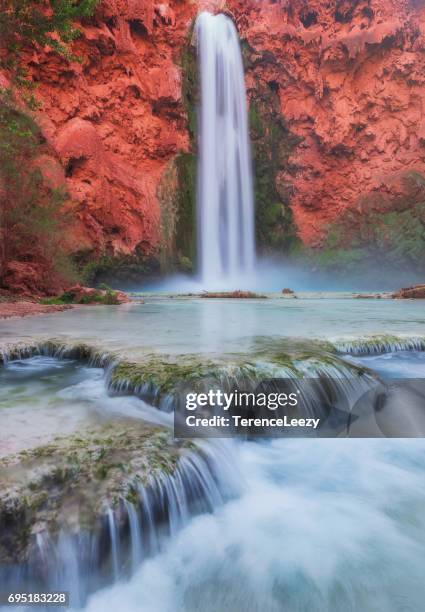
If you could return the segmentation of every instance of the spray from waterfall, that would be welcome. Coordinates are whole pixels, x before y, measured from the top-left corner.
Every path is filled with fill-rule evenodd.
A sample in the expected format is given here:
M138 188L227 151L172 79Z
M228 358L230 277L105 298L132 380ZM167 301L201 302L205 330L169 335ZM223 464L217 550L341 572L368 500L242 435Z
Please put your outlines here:
M254 270L255 258L253 187L244 77L242 58L237 31L231 19L221 14L214 16L204 11L199 16L196 23L201 84L201 104L199 114L198 208L197 234L199 266L202 284L208 288L238 283L240 279L251 276Z

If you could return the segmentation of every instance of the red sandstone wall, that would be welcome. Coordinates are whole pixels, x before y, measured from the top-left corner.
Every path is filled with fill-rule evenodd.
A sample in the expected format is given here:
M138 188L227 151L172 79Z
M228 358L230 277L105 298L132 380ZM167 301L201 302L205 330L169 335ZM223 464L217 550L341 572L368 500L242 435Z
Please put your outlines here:
M326 225L337 219L341 212L348 207L365 209L371 200L387 201L386 207L399 196L407 195L403 177L410 170L425 172L425 125L424 121L425 67L425 2L418 0L292 0L263 1L259 0L231 0L228 5L236 20L241 34L259 55L254 70L257 78L278 83L281 109L291 131L304 139L289 161L296 171L280 178L290 182L293 189L292 206L300 237L307 244L320 244ZM253 84L252 74L248 74L248 86Z
M84 61L69 65L45 49L26 54L31 77L38 83L37 96L43 105L37 116L45 136L63 167L51 162L56 181L65 180L76 207L78 221L74 249L132 253L137 249L146 254L156 251L160 237L160 207L156 193L164 170L176 154L190 146L181 94L180 56L192 19L201 7L226 9L237 23L241 36L247 39L257 61L247 76L248 90L253 86L254 77L278 84L281 109L291 131L303 139L290 158L292 173L282 173L281 180L292 184L292 206L301 239L311 245L320 244L327 224L335 220L346 207L359 207L366 194L383 193L390 198L404 189L402 175L412 169L425 173L425 126L422 121L425 90L425 7L421 0L274 0L231 0L227 2L176 0L166 2L143 0L102 0L94 19L83 26L83 35L74 45Z
M142 0L105 0L99 6L94 19L82 26L83 35L74 45L75 52L83 61L69 64L46 49L28 53L26 58L32 79L38 83L36 95L43 105L37 116L44 135L63 166L67 188L76 205L78 223L75 233L75 250L130 254L137 250L149 255L157 249L160 236L160 209L156 192L160 178L168 162L180 151L188 148L186 118L181 99L181 72L178 66L192 18L193 8L187 1L157 2Z

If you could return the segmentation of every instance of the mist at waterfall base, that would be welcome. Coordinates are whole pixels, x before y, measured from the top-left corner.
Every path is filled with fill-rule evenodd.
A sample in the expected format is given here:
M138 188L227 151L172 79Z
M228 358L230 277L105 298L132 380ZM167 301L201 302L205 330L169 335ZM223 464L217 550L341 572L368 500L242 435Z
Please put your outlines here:
M255 267L250 273L231 276L220 276L207 282L198 274L191 275L178 273L162 278L146 280L142 283L131 283L127 288L136 291L175 293L186 293L206 291L223 291L246 290L257 292L279 292L287 286L298 292L321 291L391 291L423 282L423 275L417 269L407 266L396 269L390 261L386 265L371 252L363 264L358 264L355 270L324 270L305 262L277 255L257 257L255 261ZM111 283L118 288L122 288L122 283Z

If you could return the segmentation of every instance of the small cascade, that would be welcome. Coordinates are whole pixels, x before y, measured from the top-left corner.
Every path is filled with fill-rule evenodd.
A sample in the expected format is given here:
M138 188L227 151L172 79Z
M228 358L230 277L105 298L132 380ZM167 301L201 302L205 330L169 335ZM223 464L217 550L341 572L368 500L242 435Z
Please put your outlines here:
M173 473L151 476L148 484L135 486L131 496L131 501L122 499L114 506L108 506L96 525L89 532L83 528L75 533L64 531L55 536L43 531L34 536L28 561L18 566L1 566L0 571L0 583L6 590L23 592L29 589L37 591L69 590L73 606L79 607L83 606L89 594L107 585L130 577L138 568L143 560L161 551L166 541L188 523L191 517L201 513L210 513L229 499L241 493L240 477L234 467L234 461L230 445L215 442L202 444L197 451L187 451L180 459Z
M144 533L144 540L146 548L153 554L157 553L160 549L156 527L155 517L153 513L153 506L150 501L146 487L140 485L138 488L138 495L140 502L140 511L144 519L145 526Z
M63 343L59 341L48 340L46 341L41 341L35 344L14 344L0 347L0 363L5 365L9 362L18 360L29 359L33 357L50 357L54 359L65 360L78 360L84 362L93 367L101 367L108 369L114 366L115 356L111 353L98 351L96 348L83 344L74 344Z
M113 577L115 582L119 577L120 570L119 555L119 538L118 529L114 514L112 508L108 507L106 513L109 531L110 546L111 554L111 561Z
M425 338L419 337L410 337L402 338L390 336L376 337L354 340L341 341L334 344L337 352L354 355L377 355L387 353L392 353L404 351L413 351L420 352L425 351Z
M131 550L131 568L133 573L137 569L141 562L143 553L142 548L142 540L140 518L137 506L127 501L125 504L128 517L130 534Z
M247 105L242 57L237 32L232 20L223 14L214 15L204 12L199 15L196 24L201 83L198 178L198 255L201 280L205 287L223 286L232 281L240 284L242 277L251 275L254 269L255 253L253 189L250 146L248 132Z
M215 440L199 443L194 450L185 448L172 471L155 472L143 484L139 479L121 499L104 507L97 521L88 526L82 521L74 521L69 528L58 533L48 533L41 520L31 541L30 551L26 563L0 567L0 583L5 591L31 591L69 590L74 606L83 606L89 594L109 584L125 580L133 574L144 560L164 550L164 544L190 522L191 517L204 513L212 513L228 500L237 497L241 492L240 476L236 468L231 444ZM313 380L307 406L312 414L335 407L346 414L356 406L360 397L376 386L377 380L371 371L357 366L332 353L310 356L306 355L285 365L274 363L264 355L262 362L253 360L246 364L221 364L214 373L216 385L224 390L254 389L263 380L282 377L290 379L294 384L302 378ZM83 352L87 361L102 364L108 369L107 383L116 360L112 355L102 354L95 360L96 353L81 347L75 349L48 343L23 350L19 355L59 355L63 358L77 358ZM385 340L403 351L408 345L417 351L423 341L419 338L402 339L390 339ZM372 347L385 347L384 339L374 338ZM18 353L12 350L6 354L6 359L17 358ZM176 398L182 390L181 381L176 381ZM134 388L122 386L121 392L135 392ZM170 406L176 400L168 388Z

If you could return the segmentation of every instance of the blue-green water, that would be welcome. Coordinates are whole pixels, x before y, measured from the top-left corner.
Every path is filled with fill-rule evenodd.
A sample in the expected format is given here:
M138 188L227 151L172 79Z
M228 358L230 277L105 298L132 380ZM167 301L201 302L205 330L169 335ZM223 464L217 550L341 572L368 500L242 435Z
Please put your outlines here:
M133 304L116 307L83 306L52 315L0 321L0 340L5 342L41 338L81 339L98 343L107 349L127 349L136 353L155 352L170 354L195 353L207 354L236 353L250 353L259 339L297 338L312 339L353 339L370 335L425 336L425 309L423 301L354 299L340 294L309 294L299 299L287 299L274 295L266 300L252 300L146 297L144 304Z

